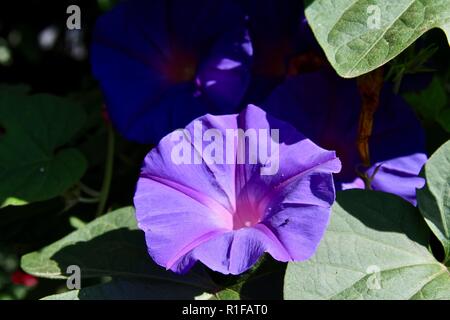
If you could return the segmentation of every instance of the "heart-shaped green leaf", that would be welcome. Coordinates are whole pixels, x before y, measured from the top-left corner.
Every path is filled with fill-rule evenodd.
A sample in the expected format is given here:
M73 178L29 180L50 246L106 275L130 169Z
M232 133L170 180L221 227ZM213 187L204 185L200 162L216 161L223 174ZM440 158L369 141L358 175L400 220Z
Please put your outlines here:
M450 272L445 266L437 261L427 249L428 231L426 225L416 208L399 197L390 194L361 190L350 190L338 193L337 201L334 205L330 224L316 254L308 261L288 264L285 278L284 293L286 299L450 299Z
M450 37L450 0L341 0L337 1L323 0L306 0L306 16L317 39L326 54L328 59L338 73L343 77L355 77L375 69L381 66L395 57L410 45L423 34L432 28L440 28L446 32L448 40Z
M31 202L48 200L61 194L81 178L87 167L86 160L78 150L71 148L62 148L84 124L85 114L81 108L64 99L48 95L41 95L27 96L20 90L11 90L5 89L0 92L0 206L24 204Z
M450 265L450 141L448 141L435 152L426 163L421 173L426 180L426 187L417 191L417 195L419 208L429 226L433 232L441 242L444 248L446 265Z
M190 286L205 291L216 291L216 286L202 268L197 268L186 275L180 276L170 271L167 271L153 263L147 252L143 231L137 229L134 208L123 208L107 214L97 219L60 240L38 252L33 252L22 257L21 266L27 272L35 276L54 279L64 279L71 275L66 274L67 268L72 265L79 266L82 279L108 276L117 279L122 279L126 281L137 281L149 289L157 283L168 283L172 285ZM99 289L94 288L79 294L97 294ZM125 290L125 285L110 284L117 290Z

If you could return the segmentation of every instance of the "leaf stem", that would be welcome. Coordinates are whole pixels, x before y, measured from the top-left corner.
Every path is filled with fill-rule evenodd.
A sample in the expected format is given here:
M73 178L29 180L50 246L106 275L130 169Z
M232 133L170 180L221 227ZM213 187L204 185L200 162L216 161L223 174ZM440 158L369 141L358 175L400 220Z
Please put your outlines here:
M100 192L93 189L89 187L81 182L79 183L80 189L80 190L87 194L88 195L94 197L99 197L100 193Z
M99 199L97 198L93 198L79 197L78 200L80 203L89 204L98 203L99 201Z
M97 217L103 214L105 209L109 194L112 180L113 169L114 165L114 155L115 143L114 132L111 124L107 124L107 151L105 167L104 176L102 186L100 193L100 199L96 215Z

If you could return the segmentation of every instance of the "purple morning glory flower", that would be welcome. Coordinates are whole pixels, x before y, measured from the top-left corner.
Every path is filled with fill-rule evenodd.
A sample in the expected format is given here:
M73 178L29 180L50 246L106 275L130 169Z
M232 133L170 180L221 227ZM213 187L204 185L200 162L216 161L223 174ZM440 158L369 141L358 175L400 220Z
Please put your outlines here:
M239 274L249 269L263 253L267 252L279 261L298 261L307 259L313 255L326 228L335 194L332 173L340 172L341 164L334 152L320 148L289 125L270 116L256 106L250 105L239 114L218 116L206 115L192 122L183 130L178 130L164 137L156 148L147 155L140 175L134 200L138 225L145 233L149 254L157 264L178 273L186 273L198 260L215 271L227 274ZM251 149L258 153L258 158L252 158ZM239 132L248 134L239 138ZM211 150L213 141L215 147Z
M332 70L325 69L317 72L302 74L288 79L273 92L264 105L265 110L282 119L290 121L295 127L321 146L335 150L342 161L343 169L336 177L337 188L341 189L356 188L364 188L363 180L358 177L357 170L373 178L371 185L371 189L397 194L415 205L416 199L416 188L421 188L425 182L418 175L427 158L425 152L424 134L419 122L408 105L397 95L393 94L390 87L386 86L382 91L379 107L374 116L374 128L369 142L371 167L365 169L359 166L361 162L356 145L358 134L358 123L361 106L361 100L355 80L349 80L338 77Z
M213 112L217 114L234 112L239 105L245 93L250 76L249 70L252 54L252 46L245 27L245 16L238 6L227 0L209 1L205 0L185 1L180 0L166 1L129 0L121 3L98 20L93 37L91 60L95 77L99 80L105 97L109 114L114 125L127 139L142 143L154 143L169 132L177 128L185 126L192 119L208 112Z

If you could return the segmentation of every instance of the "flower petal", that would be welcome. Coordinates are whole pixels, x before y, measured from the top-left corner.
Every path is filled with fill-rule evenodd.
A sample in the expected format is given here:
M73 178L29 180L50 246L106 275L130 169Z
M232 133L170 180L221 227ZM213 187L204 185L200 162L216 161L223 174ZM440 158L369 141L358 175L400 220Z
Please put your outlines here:
M186 271L181 263L180 259L201 243L230 229L231 215L226 216L227 212L217 212L207 203L203 203L184 190L179 190L175 186L151 179L140 179L137 188L137 194L134 200L138 225L145 233L150 256L159 264L178 272Z
M269 145L274 144L278 145L278 152L269 151L268 155L274 161L278 162L278 170L269 175L261 175L261 171L263 164L266 169L275 164L269 162L263 163L252 164L248 162L244 165L238 165L236 170L239 171L240 180L236 180L236 192L238 196L243 197L251 196L255 202L263 202L264 204L274 195L281 190L283 190L293 183L313 172L317 173L322 172L329 174L339 172L341 167L340 161L336 158L335 153L321 148L305 137L289 124L274 118L255 106L250 105L238 116L239 127L245 130L250 128L258 130L262 129L269 131L274 129L279 131L279 140L274 142L272 137L268 134L266 141L258 140L258 149L264 144Z
M327 227L330 215L330 210L321 206L299 205L290 204L286 206L280 211L265 219L264 223L280 241L286 249L293 261L302 261L308 259L314 254Z
M382 163L375 164L368 172L369 175L372 175L377 167L380 166L372 183L372 188L376 190L393 193L416 205L416 190L424 187L425 181L419 174L427 159L426 155L422 153L418 153L413 155L389 160Z
M253 54L251 41L245 28L237 27L220 38L211 50L209 56L201 65L198 71L197 79L199 87L199 93L214 107L211 111L215 113L223 113L230 112L230 106L234 107L239 105L243 98L250 81L251 73L250 68ZM213 81L214 85L207 85Z
M284 261L288 261L289 257L281 244L274 241L258 228L245 228L235 231L226 233L200 245L192 252L192 257L199 260L211 269L224 274L239 274L246 271L253 266L264 252L270 252L276 259Z

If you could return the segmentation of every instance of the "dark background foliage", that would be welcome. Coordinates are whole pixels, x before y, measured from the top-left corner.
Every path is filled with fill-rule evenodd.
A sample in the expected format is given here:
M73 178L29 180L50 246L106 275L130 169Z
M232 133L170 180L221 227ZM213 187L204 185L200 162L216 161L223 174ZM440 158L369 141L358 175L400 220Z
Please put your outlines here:
M104 0L80 0L66 1L22 0L20 1L1 1L0 6L0 51L9 53L10 59L0 61L0 85L25 85L31 88L31 93L49 93L68 98L82 105L89 117L86 126L73 143L82 151L89 163L89 169L82 181L96 190L101 189L106 153L107 129L103 114L102 97L97 85L92 76L88 53L92 29L98 16L113 6L116 1ZM94 219L97 204L86 204L80 203L66 211L67 205L74 196L69 193L55 199L36 203L23 207L8 207L0 210L0 299L35 298L47 295L55 290L61 284L53 281L40 280L39 284L31 289L21 284L21 277L12 282L13 275L19 270L19 259L22 254L42 247L60 238L73 230L70 218L76 216L85 222ZM117 137L115 155L118 170L114 172L114 180L109 199L115 199L108 203L108 208L114 208L132 204L132 197L141 161L149 146L136 146ZM81 7L82 31L69 31L66 27L66 21L69 16L66 12L67 7L74 4ZM56 38L51 48L45 48L40 40L46 30L56 30Z

